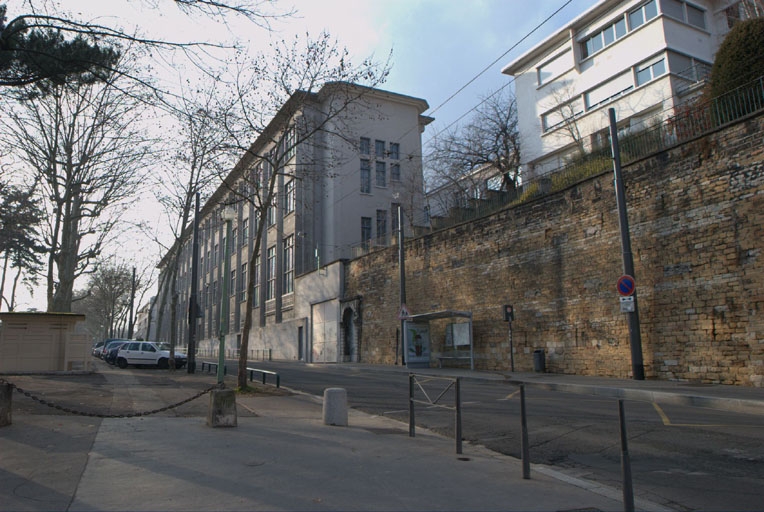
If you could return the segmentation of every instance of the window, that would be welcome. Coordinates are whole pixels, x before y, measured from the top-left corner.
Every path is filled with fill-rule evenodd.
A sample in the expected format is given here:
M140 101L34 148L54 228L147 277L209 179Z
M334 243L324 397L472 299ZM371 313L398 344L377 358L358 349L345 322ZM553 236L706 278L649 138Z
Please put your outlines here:
M247 262L241 264L241 269L239 281L239 285L237 290L239 297L239 301L246 301L247 277Z
M214 248L212 264L213 268L217 266L219 250L219 244L215 244Z
M612 23L608 25L601 30L593 34L581 42L582 58L586 58L626 35L627 31L626 22L624 17L620 17ZM561 66L564 63L559 63L552 61L543 67L545 71L549 68L549 76L545 76L547 80L552 77L553 68ZM541 84L542 75L541 74L542 68L539 68L539 79ZM561 57L566 56L564 53ZM643 11L637 10L641 13Z
M267 225L270 227L275 225L276 221L276 207L275 200L273 203L268 206L267 213Z
M702 29L706 28L705 19L705 11L682 0L661 0L661 8L663 13L667 15Z
M361 241L363 248L368 250L370 246L370 242L372 237L372 219L369 217L361 217Z
M704 12L703 10L689 4L686 4L687 14L687 22L690 24L699 28L706 29Z
M390 177L391 181L395 181L397 182L401 180L400 168L400 164L396 163L391 163L390 166Z
M375 156L378 158L384 158L385 154L385 141L379 140L375 140Z
M361 137L360 139L360 143L359 150L362 155L369 155L370 153L370 139L365 137Z
M285 214L291 213L295 211L296 204L295 187L295 183L294 179L289 179L285 184Z
M260 256L257 256L255 260L255 265L252 271L254 272L253 281L254 279L252 294L253 292L252 301L253 307L259 306L260 302Z
M385 240L387 235L387 210L377 210L376 215L376 221L377 235L377 239L381 242Z
M295 156L296 152L296 128L293 126L288 129L285 138L285 142L284 147L286 159L287 162Z
M397 233L399 229L399 213L400 203L391 203L391 208L392 230L393 233Z
M286 294L294 292L294 242L295 239L293 234L284 238L283 245L283 264L284 268L283 281L283 294Z
M232 231L232 250L235 250L237 247L238 232L238 228L233 228Z
M267 250L267 276L266 297L266 301L275 298L275 290L276 268L276 247L274 245Z
M397 160L399 157L400 152L399 145L398 143L392 143L391 141L390 146L390 153L389 158Z
M628 72L622 74L595 88L587 92L584 96L586 109L588 110L600 105L606 103L632 89L634 81L632 73Z
M629 29L633 30L637 28L657 16L657 9L656 0L651 0L637 9L629 13L628 17L629 19Z
M386 187L387 183L386 182L386 163L378 161L376 163L376 174L375 172L376 180L376 186L381 187Z
M371 183L370 164L370 160L361 160L361 170L360 168L361 184L360 191L367 194L371 193Z
M563 73L572 67L572 63L569 50L564 52L543 64L537 69L538 86L548 82L553 78Z
M636 67L636 72L637 84L638 86L648 82L653 79L665 74L666 73L665 58L659 58L661 59L652 63Z
M246 245L248 241L249 235L249 219L248 217L243 219L242 223L242 227L241 240L242 245Z

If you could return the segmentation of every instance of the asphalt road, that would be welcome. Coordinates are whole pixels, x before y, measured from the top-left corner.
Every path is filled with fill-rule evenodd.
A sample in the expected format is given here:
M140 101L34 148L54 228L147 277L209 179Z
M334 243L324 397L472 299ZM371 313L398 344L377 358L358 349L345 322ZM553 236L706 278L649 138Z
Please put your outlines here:
M764 499L764 425L760 417L701 408L678 406L659 406L650 402L626 401L625 408L635 495L680 510L763 510ZM617 400L608 398L555 392L529 388L526 395L531 462L549 465L575 476L621 488L621 459ZM408 374L400 372L325 365L254 361L248 366L278 371L284 387L319 396L327 386L347 388L349 405L362 411L408 422ZM520 404L518 387L499 381L461 379L462 435L465 441L482 445L501 453L520 457ZM416 425L450 436L454 435L454 410L417 403ZM417 387L415 398L419 401L433 400L441 394L439 404L454 406L454 392L448 381L424 378ZM236 362L228 363L229 375L236 372Z

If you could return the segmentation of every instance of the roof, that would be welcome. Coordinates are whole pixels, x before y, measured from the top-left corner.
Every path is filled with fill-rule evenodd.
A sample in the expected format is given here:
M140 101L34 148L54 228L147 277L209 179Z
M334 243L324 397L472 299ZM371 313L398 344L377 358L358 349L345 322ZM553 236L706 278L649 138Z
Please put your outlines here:
M586 25L623 2L618 2L614 0L600 0L600 1L539 43L507 65L502 69L502 73L507 75L514 76L522 72L527 65L535 60L541 55L555 48L570 38L570 30L574 30L582 25Z

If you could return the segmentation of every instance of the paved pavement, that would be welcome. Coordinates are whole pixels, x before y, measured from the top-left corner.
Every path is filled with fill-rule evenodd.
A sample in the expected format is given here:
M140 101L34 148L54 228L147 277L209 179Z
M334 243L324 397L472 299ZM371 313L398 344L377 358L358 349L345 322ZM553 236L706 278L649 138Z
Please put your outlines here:
M462 455L455 455L453 441L418 428L416 438L408 437L407 424L350 410L348 427L323 425L321 398L268 387L254 394L237 395L238 426L234 428L207 427L208 393L175 408L141 416L108 418L72 415L14 392L12 425L0 428L0 511L184 510L550 510L623 510L621 491L568 477L545 466L531 465L531 479L523 480L521 461L466 443ZM215 376L145 369L121 370L99 363L97 372L89 374L0 375L29 394L72 410L117 416L160 409L200 394L214 385ZM542 374L507 374L432 369L421 372L521 381L528 385L638 399L678 400L694 404L764 413L764 390L760 389L648 381L642 382ZM667 510L658 504L636 500L638 510ZM402 367L367 367L369 371L409 371ZM228 387L236 385L229 376Z

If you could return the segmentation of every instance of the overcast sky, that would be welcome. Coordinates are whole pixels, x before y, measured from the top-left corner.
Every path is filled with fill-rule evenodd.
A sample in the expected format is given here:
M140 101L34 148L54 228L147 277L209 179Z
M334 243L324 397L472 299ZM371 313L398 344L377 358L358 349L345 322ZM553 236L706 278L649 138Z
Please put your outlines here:
M277 2L275 8L287 11L294 7L295 16L273 22L271 33L241 20L232 20L225 24L202 17L190 17L180 14L174 3L167 0L62 0L77 18L131 30L136 27L147 35L176 40L207 40L213 42L229 42L234 38L245 41L253 53L266 49L270 40L288 39L307 33L314 37L325 30L351 51L354 63L372 55L378 60L385 60L392 50L392 71L383 89L424 99L431 105L428 114L436 119L423 134L423 142L458 120L478 104L481 98L506 85L512 79L501 74L501 68L593 5L597 0L304 0ZM34 307L45 310L44 290L39 290L33 300L23 294L18 310ZM21 13L19 0L0 0L8 5L9 19ZM84 287L84 281L75 286Z

